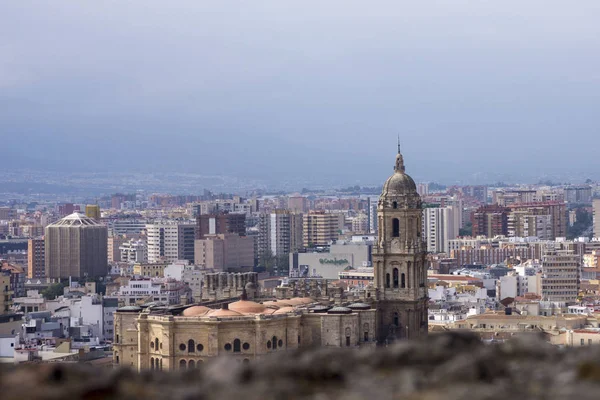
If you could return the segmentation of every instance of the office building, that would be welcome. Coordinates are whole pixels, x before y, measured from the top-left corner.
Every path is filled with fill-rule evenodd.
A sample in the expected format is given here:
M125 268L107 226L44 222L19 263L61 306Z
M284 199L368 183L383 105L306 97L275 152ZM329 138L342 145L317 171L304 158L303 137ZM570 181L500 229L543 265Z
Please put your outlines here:
M47 278L65 279L71 277L104 277L108 274L107 259L107 227L80 213L74 213L50 225L45 228L45 274Z
M242 270L253 270L255 257L254 250L254 238L235 234L220 234L218 235L208 236L195 242L195 264L208 269L213 269L218 272L238 272Z
M225 234L230 233L237 234L240 236L246 236L246 213L236 213L222 212L224 213L212 214L201 214L196 217L196 239L204 239L206 235Z
M30 279L36 279L45 277L45 244L44 239L28 239L28 248L27 252L28 260L28 264L27 277Z

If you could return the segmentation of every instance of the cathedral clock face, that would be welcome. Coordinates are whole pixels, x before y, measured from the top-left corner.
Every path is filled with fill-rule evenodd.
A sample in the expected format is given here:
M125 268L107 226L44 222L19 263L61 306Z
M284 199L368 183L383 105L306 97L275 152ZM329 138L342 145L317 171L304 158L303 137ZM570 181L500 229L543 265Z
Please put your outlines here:
M391 242L391 251L400 251L401 249L400 239L398 238L393 238Z

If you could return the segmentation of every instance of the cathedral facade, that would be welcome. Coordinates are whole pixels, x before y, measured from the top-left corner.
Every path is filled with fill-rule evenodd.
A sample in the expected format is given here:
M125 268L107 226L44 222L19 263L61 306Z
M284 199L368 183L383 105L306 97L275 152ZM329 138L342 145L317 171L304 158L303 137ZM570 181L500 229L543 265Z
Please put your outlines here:
M427 304L427 271L425 242L422 236L422 204L413 179L406 174L403 157L399 148L393 173L384 184L378 204L378 237L372 253L372 258L374 269L374 283L376 291L375 307L377 312L377 336L379 346L404 338L410 339L427 334L428 327Z

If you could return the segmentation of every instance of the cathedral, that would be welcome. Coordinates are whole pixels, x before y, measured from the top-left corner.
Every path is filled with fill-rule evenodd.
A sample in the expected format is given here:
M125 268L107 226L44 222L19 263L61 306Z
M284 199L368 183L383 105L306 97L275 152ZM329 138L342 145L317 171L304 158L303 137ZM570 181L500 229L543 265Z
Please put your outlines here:
M228 355L243 363L259 359L271 353L306 347L366 347L385 346L398 340L415 338L428 334L427 299L426 253L424 241L421 235L422 205L413 180L405 171L403 156L398 148L393 174L385 182L378 204L378 236L372 252L374 280L372 285L363 290L347 292L338 287L330 287L326 280L309 278L293 280L288 284L277 287L275 298L261 298L256 273L236 274L218 273L206 275L203 280L203 303L193 305L169 306L158 304L122 307L114 313L113 363L139 369L173 370L194 368L213 357Z
M406 173L402 154L398 148L393 175L388 178L384 185L378 204L378 233L377 244L373 249L372 257L374 269L374 283L376 290L375 307L377 311L377 337L380 344L403 338L411 339L427 333L427 270L425 242L421 235L422 229L422 204L413 179Z

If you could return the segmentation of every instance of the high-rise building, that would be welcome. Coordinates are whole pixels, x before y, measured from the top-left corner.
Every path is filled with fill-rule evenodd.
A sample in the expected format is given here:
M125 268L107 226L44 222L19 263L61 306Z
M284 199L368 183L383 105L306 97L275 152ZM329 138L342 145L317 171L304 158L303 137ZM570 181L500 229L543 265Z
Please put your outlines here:
M167 221L146 225L147 234L148 258L148 263L157 263L163 261L172 261L183 260L194 261L194 251L195 225L191 223L178 223L174 221Z
M543 255L542 270L542 300L572 303L576 302L579 292L580 273L581 263L581 256L573 253L572 251L558 250L549 250Z
M237 272L243 269L253 269L255 257L254 252L254 237L240 236L236 234L220 234L218 235L208 236L195 242L195 264L200 265L206 268L211 268L217 271L228 272Z
M210 235L232 233L242 236L246 235L246 213L236 213L222 212L224 213L212 214L202 214L197 216L196 221L196 239L204 239L206 235Z
M453 206L444 207L426 208L423 211L423 237L425 238L428 252L434 253L449 252L448 240L453 240L458 236L459 228L456 217L457 211Z
M372 258L374 269L374 285L376 289L377 328L378 342L382 344L402 338L414 338L421 335L426 335L428 330L426 252L425 244L421 234L423 213L421 199L417 192L413 179L405 173L405 168L402 154L398 151L393 175L385 182L378 206L379 230L377 244L373 249Z
M107 240L107 261L110 263L118 262L122 261L121 257L121 253L120 246L128 240L125 236L119 235L117 236L109 236Z
M508 233L508 209L504 207L495 205L490 205L486 206L483 206L476 210L472 215L472 236L486 236L491 238L495 236L502 235L506 236Z
M593 236L596 238L600 238L600 199L594 199L593 202Z
M44 239L29 239L28 242L28 249L27 253L28 259L28 266L27 277L30 279L36 279L45 277L45 246Z
M11 278L9 273L4 273L0 271L0 314L9 313L12 305L13 293L11 288L10 281Z
M276 256L287 255L298 250L302 247L302 226L303 222L302 215L293 213L288 210L274 210L273 212L261 214L259 218L258 253L259 259L266 254Z
M99 205L86 205L85 210L85 215L88 217L96 220L100 220L101 216L100 208Z
M45 274L47 278L56 278L60 279L72 277L102 277L107 275L107 227L80 213L74 213L50 225L45 228Z
M581 186L570 186L564 189L564 200L569 203L578 204L588 204L592 202L592 190L591 186L587 185L583 185Z
M337 240L344 225L344 215L340 213L330 213L323 211L312 211L303 215L303 245L307 248L319 246L327 246L333 241Z
M293 195L295 196L290 196L288 199L288 203L287 207L291 212L296 213L304 213L308 211L308 201L307 197L302 196L298 195Z
M8 221L13 219L17 216L15 210L9 207L0 207L0 220Z
M508 207L511 212L524 212L528 215L537 216L547 215L551 217L552 226L550 240L553 240L560 237L566 237L567 235L568 216L565 203L558 201L553 202L539 202L514 204Z
M76 210L74 204L70 203L65 203L58 206L58 212L61 217L62 217L73 214Z

